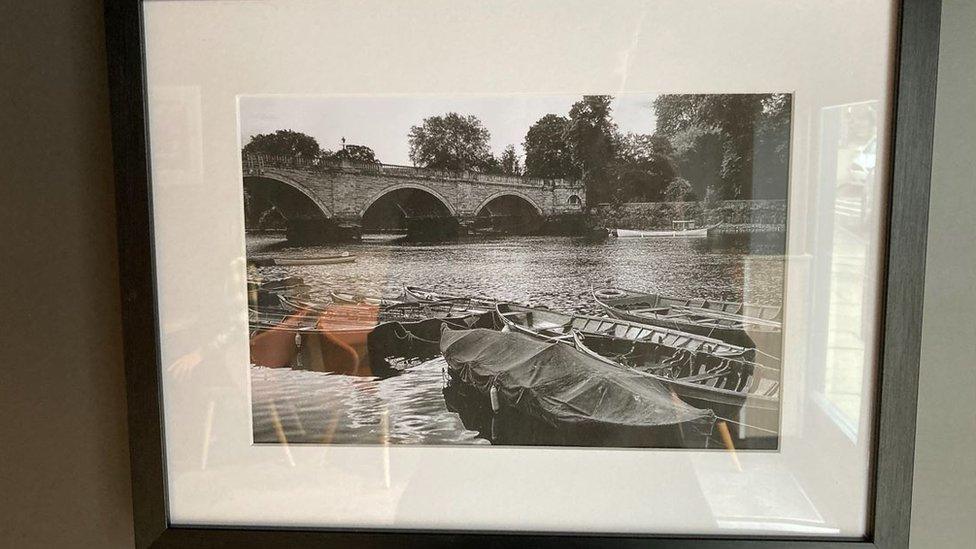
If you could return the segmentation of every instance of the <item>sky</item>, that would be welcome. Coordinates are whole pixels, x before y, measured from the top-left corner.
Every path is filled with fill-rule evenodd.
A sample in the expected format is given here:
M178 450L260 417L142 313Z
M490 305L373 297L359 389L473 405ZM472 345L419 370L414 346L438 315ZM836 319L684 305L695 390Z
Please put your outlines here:
M499 155L508 144L515 145L518 154L524 157L522 142L529 127L542 116L550 113L567 116L571 105L580 99L580 95L496 95L488 96L246 96L239 98L241 147L254 135L288 129L314 136L322 149L335 150L341 148L341 138L345 137L347 144L367 145L382 163L410 165L408 137L411 126L421 124L424 118L454 112L464 115L472 114L478 117L491 134L490 146L494 155ZM614 97L613 118L623 133L654 133L655 121L651 104L657 94L633 94Z

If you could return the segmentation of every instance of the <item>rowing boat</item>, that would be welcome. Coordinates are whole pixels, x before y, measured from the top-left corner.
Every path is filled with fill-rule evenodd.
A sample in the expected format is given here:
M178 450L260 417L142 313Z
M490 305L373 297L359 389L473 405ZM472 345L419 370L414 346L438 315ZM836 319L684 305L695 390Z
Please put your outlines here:
M439 301L446 299L455 299L462 296L440 292L433 290L409 285L404 287L403 292L404 301L412 302Z
M476 304L465 298L448 299L437 301L391 303L386 305L322 303L306 299L280 295L280 301L283 309L291 313L306 312L319 316L334 318L359 319L376 323L392 321L417 321L432 318L444 319L465 317L469 315L481 315L490 311L486 307Z
M291 293L295 294L299 293L308 292L309 288L301 277L286 277L288 278L266 280L258 279L248 279L247 282L249 291L254 291L284 293Z
M616 288L600 288L594 290L594 297L601 300L613 302L619 299L630 299L651 302L659 306L666 306L699 309L719 314L736 315L755 319L782 322L782 307L778 305L747 303L716 300L705 298L692 298L669 296Z
M289 277L282 279L263 280L259 279L248 279L247 284L249 306L262 310L267 308L274 309L279 308L279 295L300 296L307 295L311 289L300 277Z
M472 297L440 292L415 286L405 286L401 295L401 301L408 303L419 303L442 302L449 301L464 305L473 310L494 311L497 300L488 297L478 296Z
M345 291L331 291L330 296L334 303L349 305L361 305L384 306L402 303L402 293L395 296L385 296L373 294L367 294Z
M394 318L378 318L374 307L371 314L361 311L362 307L344 308L304 308L289 314L284 314L275 319L266 315L263 320L251 323L250 360L252 364L267 367L283 367L360 376L385 376L395 373L386 361L393 357L413 360L434 358L439 352L440 331L442 324L458 329L479 326L492 326L492 321L486 313L464 313L458 310L442 310L438 313L430 313L430 307L424 304L425 313L405 313Z
M440 353L439 345L442 325L458 329L466 329L480 324L481 315L469 315L464 317L435 318L407 321L391 321L357 330L334 330L328 320L322 318L317 329L301 332L294 366L301 369L337 373L348 375L389 377L398 373L386 359L399 358L407 360L429 360Z
M361 234L361 241L371 243L394 243L405 239L410 235L404 234L369 233L371 234Z
M555 428L564 435L565 444L584 444L613 437L619 445L665 447L699 447L705 444L714 424L714 414L709 410L697 409L677 399L655 378L632 369L624 369L578 351L566 343L543 341L523 334L483 329L456 330L444 326L440 339L440 350L447 364L451 381L474 389L502 417L510 413L517 413Z
M611 315L620 319L707 336L745 347L753 347L770 357L767 365L771 366L781 358L782 342L782 326L779 308L773 306L666 297L660 295L613 288L600 288L593 291L594 300ZM757 317L733 313L727 310L749 311L761 315Z
M718 224L696 229L679 227L671 230L648 230L626 229L616 229L613 231L616 236L622 238L658 238L695 237L699 238L708 236L708 232L718 226Z
M572 343L577 349L606 363L637 370L657 379L684 401L698 408L713 410L717 416L767 431L778 431L780 370L749 361L718 356L709 353L676 349L650 341L633 341L610 336L586 334L574 332Z
M315 344L320 353L324 353L332 357L324 362L330 365L331 371L342 373L358 373L361 367L358 357L362 352L357 349L364 349L369 335L376 327L375 321L350 317L322 316L316 315L309 311L300 311L280 318L277 324L265 322L251 324L250 349L250 364L268 367L289 367L294 366L301 350L311 342Z
M716 339L682 331L612 318L563 313L542 308L524 306L500 302L496 307L499 319L511 330L546 339L570 341L575 332L591 335L611 336L630 341L644 341L651 342L676 350L701 351L717 356L731 358L752 358L754 351Z
M344 251L342 254L326 256L312 257L286 257L254 258L249 261L256 266L295 266L326 265L356 262L356 256Z

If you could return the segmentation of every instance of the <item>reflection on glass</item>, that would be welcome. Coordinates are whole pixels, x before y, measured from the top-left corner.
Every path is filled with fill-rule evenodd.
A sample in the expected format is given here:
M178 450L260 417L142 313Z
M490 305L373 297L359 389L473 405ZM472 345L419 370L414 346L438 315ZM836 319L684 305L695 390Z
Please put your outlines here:
M832 219L826 222L833 230L829 233L829 264L824 267L829 283L824 350L824 369L821 389L827 408L840 426L853 437L857 436L863 408L862 397L866 374L867 354L874 343L865 339L872 334L871 326L875 319L864 316L875 296L875 287L872 243L877 239L869 231L879 216L877 155L879 114L876 100L827 108L822 110L821 189L826 199L833 206L822 211L832 211Z

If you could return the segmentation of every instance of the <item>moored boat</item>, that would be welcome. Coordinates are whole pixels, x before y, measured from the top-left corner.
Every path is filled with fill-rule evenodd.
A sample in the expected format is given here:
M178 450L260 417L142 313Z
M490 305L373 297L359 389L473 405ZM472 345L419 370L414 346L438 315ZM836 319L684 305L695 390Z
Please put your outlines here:
M279 299L281 308L286 312L295 313L306 313L321 317L356 319L378 323L380 307L366 304L324 303L301 297L282 295Z
M782 352L782 324L779 319L781 314L775 306L770 306L670 297L615 288L601 288L592 290L595 301L611 315L621 319L702 335L745 347L754 347L760 351L761 360L768 365L772 366L779 362ZM726 311L735 310L753 312L770 318L747 316Z
M280 279L247 279L247 285L249 306L255 308L279 308L279 295L294 296L306 296L312 289L299 277L288 277Z
M488 308L464 298L447 299L440 301L408 302L373 305L365 303L321 303L306 299L287 296L279 296L283 310L295 313L304 311L320 316L369 320L378 323L396 320L411 321L433 318L451 318L484 314L490 312Z
M523 334L482 329L456 330L444 326L440 340L440 350L447 364L451 381L471 388L489 401L496 414L512 410L554 427L564 434L569 444L585 444L594 439L606 440L606 433L619 433L620 445L664 447L705 447L714 425L714 414L709 410L697 409L673 397L659 380L636 370L621 368L576 350L571 344L541 340Z
M595 297L609 301L619 298L632 297L653 299L662 306L681 307L699 309L721 313L777 322L782 322L782 306L776 305L725 301L706 298L691 298L660 295L616 288L602 288L594 291Z
M457 329L492 325L486 314L454 314L450 316L411 317L378 322L376 318L323 314L307 309L281 318L278 324L264 323L251 325L250 360L253 365L269 367L289 367L297 369L363 376L387 376L396 373L386 360L392 358L414 360L431 358L439 354L440 327L444 324Z
M314 257L274 257L254 258L249 261L256 266L296 266L327 265L334 264L351 263L356 261L356 256L344 251L342 254Z
M330 296L334 303L349 305L364 305L381 306L392 305L402 303L402 294L386 296L375 294L368 294L346 291L331 291Z
M654 238L707 237L710 230L715 228L720 224L715 224L707 227L695 228L691 222L674 222L672 230L649 230L627 229L614 229L613 234L618 237L623 238Z
M571 341L574 333L579 332L589 335L600 335L611 336L630 341L649 341L669 348L705 352L716 356L732 358L751 358L754 354L752 350L709 337L677 330L612 318L565 313L537 307L530 307L507 303L501 303L496 306L499 319L511 330L546 339Z
M362 242L373 243L393 243L404 240L409 236L408 234L394 233L370 233L366 234L362 234L360 238Z
M402 301L419 303L430 302L440 302L451 301L457 303L465 303L469 308L487 311L493 311L498 302L494 299L482 296L463 296L455 294L445 293L415 286L404 286L403 292L401 295Z
M716 356L705 352L676 349L650 341L634 341L608 336L574 332L572 343L577 349L608 364L640 371L657 379L684 401L698 408L711 409L718 417L759 429L763 432L778 432L780 400L780 370L745 360Z

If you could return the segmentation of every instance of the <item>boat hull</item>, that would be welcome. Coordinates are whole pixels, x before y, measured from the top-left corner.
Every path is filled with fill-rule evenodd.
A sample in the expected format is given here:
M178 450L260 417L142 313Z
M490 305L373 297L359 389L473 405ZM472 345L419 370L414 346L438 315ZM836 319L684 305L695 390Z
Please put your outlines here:
M329 293L334 303L344 305L365 305L378 307L381 306L389 306L403 303L398 297L385 297L378 295L359 294L351 292L334 291Z
M615 231L617 238L703 238L708 236L708 228L695 229L679 231L671 230L647 230L617 229Z
M332 256L303 258L299 257L285 258L287 257L256 258L249 261L256 266L304 266L325 265L351 263L356 261L356 256L347 253L339 255Z

